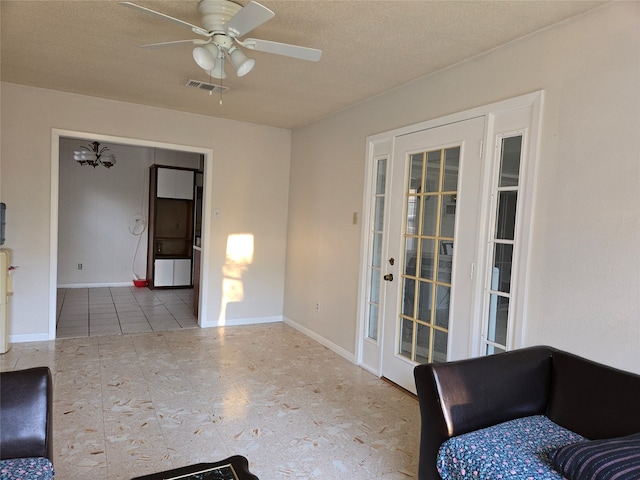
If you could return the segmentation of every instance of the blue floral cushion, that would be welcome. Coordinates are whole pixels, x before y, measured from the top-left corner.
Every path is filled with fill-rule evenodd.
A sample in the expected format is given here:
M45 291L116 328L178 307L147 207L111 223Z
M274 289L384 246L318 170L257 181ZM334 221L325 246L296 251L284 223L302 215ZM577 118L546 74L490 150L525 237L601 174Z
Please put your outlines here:
M53 466L47 458L38 457L28 458L9 459L0 461L0 480L46 480L54 478L54 473Z
M545 416L532 416L517 419L448 439L440 448L437 463L438 472L444 480L489 479L518 480L560 480L564 477L553 469L549 456L554 451L562 446L584 440L583 437L554 423Z

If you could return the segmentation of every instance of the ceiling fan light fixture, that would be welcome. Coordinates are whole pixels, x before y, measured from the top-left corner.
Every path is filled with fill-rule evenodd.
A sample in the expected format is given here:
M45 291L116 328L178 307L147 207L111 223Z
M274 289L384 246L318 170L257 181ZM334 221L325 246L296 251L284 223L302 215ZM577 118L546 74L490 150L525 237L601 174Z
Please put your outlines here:
M242 50L235 46L230 49L228 53L230 61L236 69L237 76L240 77L244 76L252 70L255 64L255 60L247 57Z
M274 17L275 13L255 0L250 0L244 7L236 0L199 0L198 7L203 27L136 4L129 1L118 1L120 5L179 24L190 29L194 33L207 39L178 40L142 45L144 47L152 48L189 43L197 46L192 51L195 62L208 74L217 79L226 79L225 62L227 55L235 69L238 77L244 76L254 68L255 60L247 57L234 43L252 50L281 55L293 58L317 62L323 53L316 49L272 41L249 38L243 41L239 40L251 31Z
M193 57L195 61L200 67L206 71L210 71L216 69L216 63L224 63L218 61L220 54L218 47L214 44L209 44L204 46L198 46L193 49Z
M225 66L224 59L220 59L220 61L218 61L213 69L207 71L208 74L212 77L218 79L222 79L226 78Z

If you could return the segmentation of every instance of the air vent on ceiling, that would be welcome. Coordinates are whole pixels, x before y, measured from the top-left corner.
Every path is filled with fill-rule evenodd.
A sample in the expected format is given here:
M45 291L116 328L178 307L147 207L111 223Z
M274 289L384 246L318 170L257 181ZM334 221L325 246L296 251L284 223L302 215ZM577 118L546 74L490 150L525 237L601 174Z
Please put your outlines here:
M191 87L201 89L209 92L216 93L226 93L230 87L212 84L195 80L189 79L185 85Z

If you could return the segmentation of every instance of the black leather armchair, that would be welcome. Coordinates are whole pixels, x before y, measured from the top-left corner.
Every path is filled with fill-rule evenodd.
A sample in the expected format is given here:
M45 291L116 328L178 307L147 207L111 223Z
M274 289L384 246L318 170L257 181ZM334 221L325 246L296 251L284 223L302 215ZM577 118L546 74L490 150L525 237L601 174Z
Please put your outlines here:
M37 367L23 370L4 372L0 373L0 460L30 457L45 457L53 463L52 426L52 380L51 373L48 367Z
M601 439L629 435L640 431L640 375L615 369L551 347L537 346L495 355L447 363L417 365L414 373L421 415L421 437L418 480L440 480L435 464L440 445L449 438L517 418L534 415L545 415L554 422L589 439Z

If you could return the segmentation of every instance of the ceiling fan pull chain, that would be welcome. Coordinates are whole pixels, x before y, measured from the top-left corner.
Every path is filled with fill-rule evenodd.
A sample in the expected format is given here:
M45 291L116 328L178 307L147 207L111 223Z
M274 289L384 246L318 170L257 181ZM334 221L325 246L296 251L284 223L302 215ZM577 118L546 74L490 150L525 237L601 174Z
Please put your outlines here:
M223 101L222 97L223 93L223 80L224 79L220 78L220 84L219 99L219 103L222 107Z

